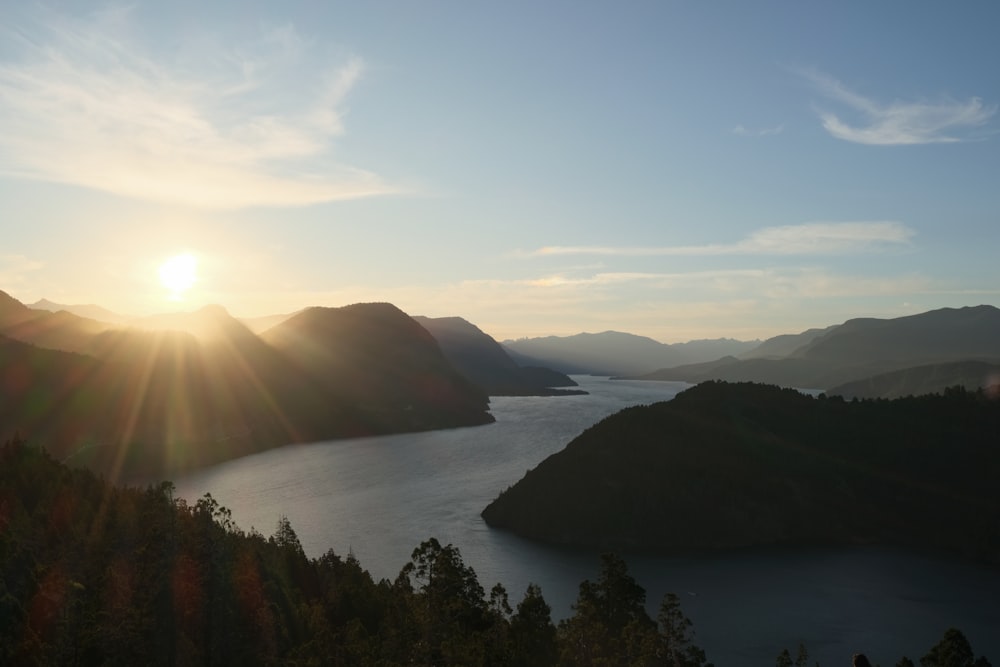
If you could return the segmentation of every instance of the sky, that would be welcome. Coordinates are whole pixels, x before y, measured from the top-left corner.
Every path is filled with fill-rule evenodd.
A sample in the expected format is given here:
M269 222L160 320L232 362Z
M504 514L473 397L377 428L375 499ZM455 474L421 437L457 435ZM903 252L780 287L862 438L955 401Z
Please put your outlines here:
M192 309L217 302L241 318L368 301L389 301L412 315L464 317L498 340L616 330L673 342L704 338L760 339L864 317L896 317L944 307L1000 303L1000 76L1000 4L908 2L281 2L19 2L0 0L0 289L28 304L43 298L66 304L95 303L129 316ZM162 266L181 255L197 274L164 285Z

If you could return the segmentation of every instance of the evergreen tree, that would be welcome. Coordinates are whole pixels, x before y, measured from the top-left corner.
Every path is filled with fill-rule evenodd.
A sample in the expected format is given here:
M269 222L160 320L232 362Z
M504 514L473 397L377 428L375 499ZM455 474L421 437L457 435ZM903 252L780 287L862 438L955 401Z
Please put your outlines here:
M540 587L533 583L528 586L524 596L511 620L510 629L513 648L513 665L526 667L554 664L557 656L556 628L551 619L551 608L543 598Z
M689 618L682 613L678 596L673 593L666 593L662 601L657 619L659 626L659 643L658 654L663 664L669 667L702 667L707 665L705 653L701 648L694 644L693 624Z
M943 638L920 660L921 667L973 667L974 661L974 655L970 644L964 634L954 628L949 628L944 634Z

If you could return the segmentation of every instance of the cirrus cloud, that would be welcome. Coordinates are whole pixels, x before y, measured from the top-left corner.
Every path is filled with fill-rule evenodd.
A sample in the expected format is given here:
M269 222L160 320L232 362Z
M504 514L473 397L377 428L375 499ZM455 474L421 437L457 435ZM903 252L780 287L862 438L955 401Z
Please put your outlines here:
M964 102L945 98L937 103L893 101L887 104L880 104L853 91L834 78L815 72L802 72L826 98L841 105L857 116L854 122L844 121L839 114L820 109L819 114L824 128L833 137L851 142L872 145L902 145L961 142L970 138L968 130L986 125L997 112L997 105L986 106L980 97L973 97Z
M323 59L290 25L262 30L255 44L226 47L214 45L218 52L196 59L152 55L127 39L128 10L81 21L55 16L38 25L3 29L17 56L0 61L0 174L77 185L136 198L212 208L303 205L389 193L394 190L370 171L338 161L331 148L332 141L344 133L342 103L364 72L363 61L354 57L326 63L318 80L302 78L300 65L306 57Z
M732 243L685 246L548 246L529 252L528 256L561 255L654 256L713 256L736 255L829 255L876 251L907 246L914 234L913 230L901 223L893 221L871 221L867 222L816 222L797 225L767 227L756 231L745 238Z

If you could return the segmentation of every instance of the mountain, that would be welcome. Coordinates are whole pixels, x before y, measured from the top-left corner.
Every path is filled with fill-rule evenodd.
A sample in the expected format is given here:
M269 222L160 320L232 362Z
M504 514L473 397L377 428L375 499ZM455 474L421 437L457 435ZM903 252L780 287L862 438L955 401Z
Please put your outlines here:
M302 311L296 311L296 312L255 317L243 318L239 318L244 325L254 333L259 334L283 322Z
M795 352L796 357L854 364L883 363L903 367L926 363L935 363L963 359L1000 359L1000 309L986 305L972 307L946 308L915 315L891 319L866 318L849 320Z
M44 311L31 311L36 314L31 318L4 326L0 324L0 332L14 339L52 349L80 352L86 352L94 338L103 332L113 329L116 325L80 317L67 311L52 312Z
M727 339L693 341L677 344L665 344L646 337L614 331L607 331L599 334L583 333L565 337L554 336L504 341L504 345L521 365L526 365L522 358L532 365L542 365L569 374L628 375L647 373L667 366L713 360L721 356L739 354L757 346L760 341L746 342Z
M2 365L5 379L0 416L0 432L8 438L14 431L46 447L53 455L116 477L120 474L156 474L199 466L293 441L295 432L283 427L284 399L279 390L291 375L272 350L254 337L203 344L187 332L114 330L100 333L86 342L90 355L67 353L4 338Z
M114 327L114 325L82 317L64 310L55 312L31 309L5 293L0 291L0 333L13 339L47 348L78 352L85 352L95 336Z
M578 384L562 373L535 367L523 368L515 363L501 345L470 322L458 317L430 318L416 315L415 320L430 332L437 341L449 362L468 380L485 389L490 396L513 395L555 395L586 392L559 390L552 387L572 387Z
M37 342L0 337L0 366L4 371L0 388L0 436L11 437L15 432L45 446L55 456L112 475L155 475L191 468L288 443L489 423L488 396L454 371L429 333L395 307L385 304L363 304L342 309L310 309L271 331L272 346L217 305L159 320L172 329L115 328L96 332L80 332L74 345L86 354L47 349ZM32 311L34 319L22 320L18 303L0 301L14 330L62 318L90 322L67 312L52 313Z
M335 308L312 307L303 311L265 332L262 339L289 360L341 417L351 435L433 429L486 423L493 420L488 413L488 395L457 372L447 360L433 336L413 319L391 304L371 303Z
M994 392L1000 391L1000 363L992 363L977 361L961 361L938 364L924 365L878 375L832 387L826 393L832 396L841 396L848 399L857 398L882 398L891 399L905 396L942 393L953 387L960 386L972 392L980 388L990 389Z
M750 354L756 356L759 351L791 350L787 356L718 360L702 366L681 366L659 370L639 377L650 380L681 380L695 383L710 380L763 382L796 387L825 389L883 374L918 366L975 360L1000 363L1000 310L992 306L946 308L911 316L889 319L862 318L849 320L841 325L821 330L811 330L794 338L780 340L766 347L768 341Z
M36 318L38 314L5 292L0 291L0 330L9 326L12 326L24 321Z
M487 524L533 539L565 545L665 552L782 544L875 544L940 549L1000 563L1000 497L995 490L1000 468L1000 400L959 390L943 395L885 401L847 402L839 399L813 398L793 390L763 385L708 382L680 393L673 401L623 410L585 431L561 451L546 459L482 511Z
M129 323L130 328L148 331L176 331L188 333L205 342L221 340L233 337L245 338L253 335L249 327L229 314L223 306L213 304L205 306L195 311L185 312L164 313L146 317L133 319Z
M27 306L32 309L53 312L65 311L84 318L112 324L124 324L129 318L94 304L82 304L72 305L56 303L46 299L42 299Z
M834 325L823 329L815 328L796 334L784 334L773 337L766 340L758 346L736 356L742 359L761 358L783 358L791 355L817 338L831 332L839 325Z

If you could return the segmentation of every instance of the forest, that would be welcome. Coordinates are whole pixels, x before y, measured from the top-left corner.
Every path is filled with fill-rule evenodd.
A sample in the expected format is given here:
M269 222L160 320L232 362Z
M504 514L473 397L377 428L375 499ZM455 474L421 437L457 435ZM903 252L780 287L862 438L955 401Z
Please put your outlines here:
M343 557L330 551L318 558L307 558L289 521L281 517L272 536L235 526L230 512L207 494L192 505L174 496L170 481L139 488L112 485L88 471L67 467L36 446L15 438L0 449L0 665L553 665L702 667L710 664L675 594L664 595L654 620L647 611L645 591L629 574L624 560L613 554L602 555L599 577L581 583L572 616L556 623L539 587L530 585L515 606L499 583L487 593L457 549L431 538L420 544L394 580L374 581L352 554ZM953 628L919 660L922 667L987 667L988 660L975 657L964 634ZM801 645L795 653L776 646L776 665L810 665L807 649ZM899 666L915 664L902 657Z

